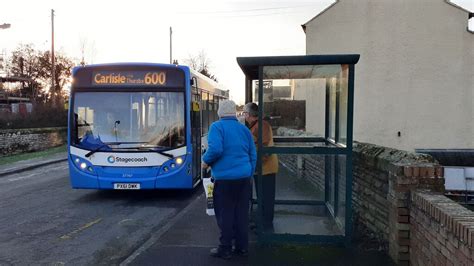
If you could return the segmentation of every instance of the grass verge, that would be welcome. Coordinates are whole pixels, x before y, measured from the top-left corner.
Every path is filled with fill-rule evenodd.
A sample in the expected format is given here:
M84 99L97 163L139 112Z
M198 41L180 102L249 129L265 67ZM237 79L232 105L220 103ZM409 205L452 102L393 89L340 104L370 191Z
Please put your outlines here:
M0 165L10 164L16 162L24 160L32 159L41 157L51 155L62 152L66 152L67 148L66 149L66 145L56 147L52 148L42 151L27 153L19 154L10 156L2 157L0 159Z

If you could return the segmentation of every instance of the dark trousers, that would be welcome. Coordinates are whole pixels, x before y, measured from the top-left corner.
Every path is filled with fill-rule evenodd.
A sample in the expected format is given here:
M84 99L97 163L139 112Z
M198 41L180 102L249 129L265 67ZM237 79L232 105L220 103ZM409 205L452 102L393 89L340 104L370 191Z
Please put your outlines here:
M258 184L259 180L257 175L254 176L257 196L257 198L261 197L262 207L261 205L263 217L263 228L272 228L273 226L274 213L275 193L275 189L276 183L275 185L276 174L269 174L267 175L262 175L262 190L260 193Z
M249 201L251 194L251 185L250 178L243 178L245 179L227 180L216 180L214 184L213 196L214 204L214 209L217 223L221 233L220 238L220 248L224 250L230 250L232 247L232 239L235 239L235 247L238 249L248 249L248 245Z

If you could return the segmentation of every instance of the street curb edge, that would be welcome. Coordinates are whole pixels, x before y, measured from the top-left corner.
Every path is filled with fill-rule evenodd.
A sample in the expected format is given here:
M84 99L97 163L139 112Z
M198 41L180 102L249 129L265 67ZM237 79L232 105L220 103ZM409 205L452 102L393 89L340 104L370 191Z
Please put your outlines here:
M60 162L67 161L67 158L63 158L61 159L53 160L24 167L16 169L10 170L12 171L0 172L0 177L1 177L13 174L19 173L30 170L40 167L56 163Z

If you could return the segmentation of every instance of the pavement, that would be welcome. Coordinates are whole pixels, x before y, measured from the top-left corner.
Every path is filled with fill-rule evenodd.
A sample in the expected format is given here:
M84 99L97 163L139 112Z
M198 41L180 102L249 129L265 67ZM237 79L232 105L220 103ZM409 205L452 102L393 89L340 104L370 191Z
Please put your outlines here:
M44 157L41 157L20 161L9 164L4 165L0 165L0 177L7 175L18 173L25 171L31 170L36 168L63 161L67 161L67 152L62 152Z
M250 245L248 257L232 257L229 261L209 256L209 250L218 244L219 231L216 224L215 217L206 215L205 210L206 203L204 192L199 196L153 233L148 240L126 258L120 265L259 265L394 265L388 255L380 251L361 249L356 242L353 248L322 246L299 246L295 245L265 246L257 244L257 237L254 232L250 231ZM0 177L7 175L24 171L66 160L67 153L59 153L45 157L16 162L8 165L0 166ZM201 185L198 189L202 191Z
M394 265L387 255L378 251L365 251L340 247L304 246L287 245L275 246L263 246L258 244L256 240L257 237L254 232L250 231L250 245L248 257L234 256L229 261L209 256L209 250L217 245L219 236L215 218L205 214L206 203L205 196L201 195L184 209L161 230L125 261L120 265L231 265L359 265Z

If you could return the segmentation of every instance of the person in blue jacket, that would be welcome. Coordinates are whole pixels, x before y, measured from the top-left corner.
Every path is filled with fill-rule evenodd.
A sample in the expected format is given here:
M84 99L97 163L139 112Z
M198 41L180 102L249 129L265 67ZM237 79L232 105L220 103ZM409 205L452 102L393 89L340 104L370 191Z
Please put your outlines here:
M214 208L217 224L220 230L220 243L219 247L211 249L211 256L227 259L231 258L232 253L236 255L246 255L248 251L249 200L251 196L251 178L255 172L256 162L256 150L253 138L249 129L238 121L236 117L236 107L234 102L230 100L224 100L219 103L218 114L220 119L212 124L209 131L208 140L208 147L202 158L202 167L205 169L210 166L212 176L215 180L213 194ZM232 240L235 239L235 248L232 250Z

